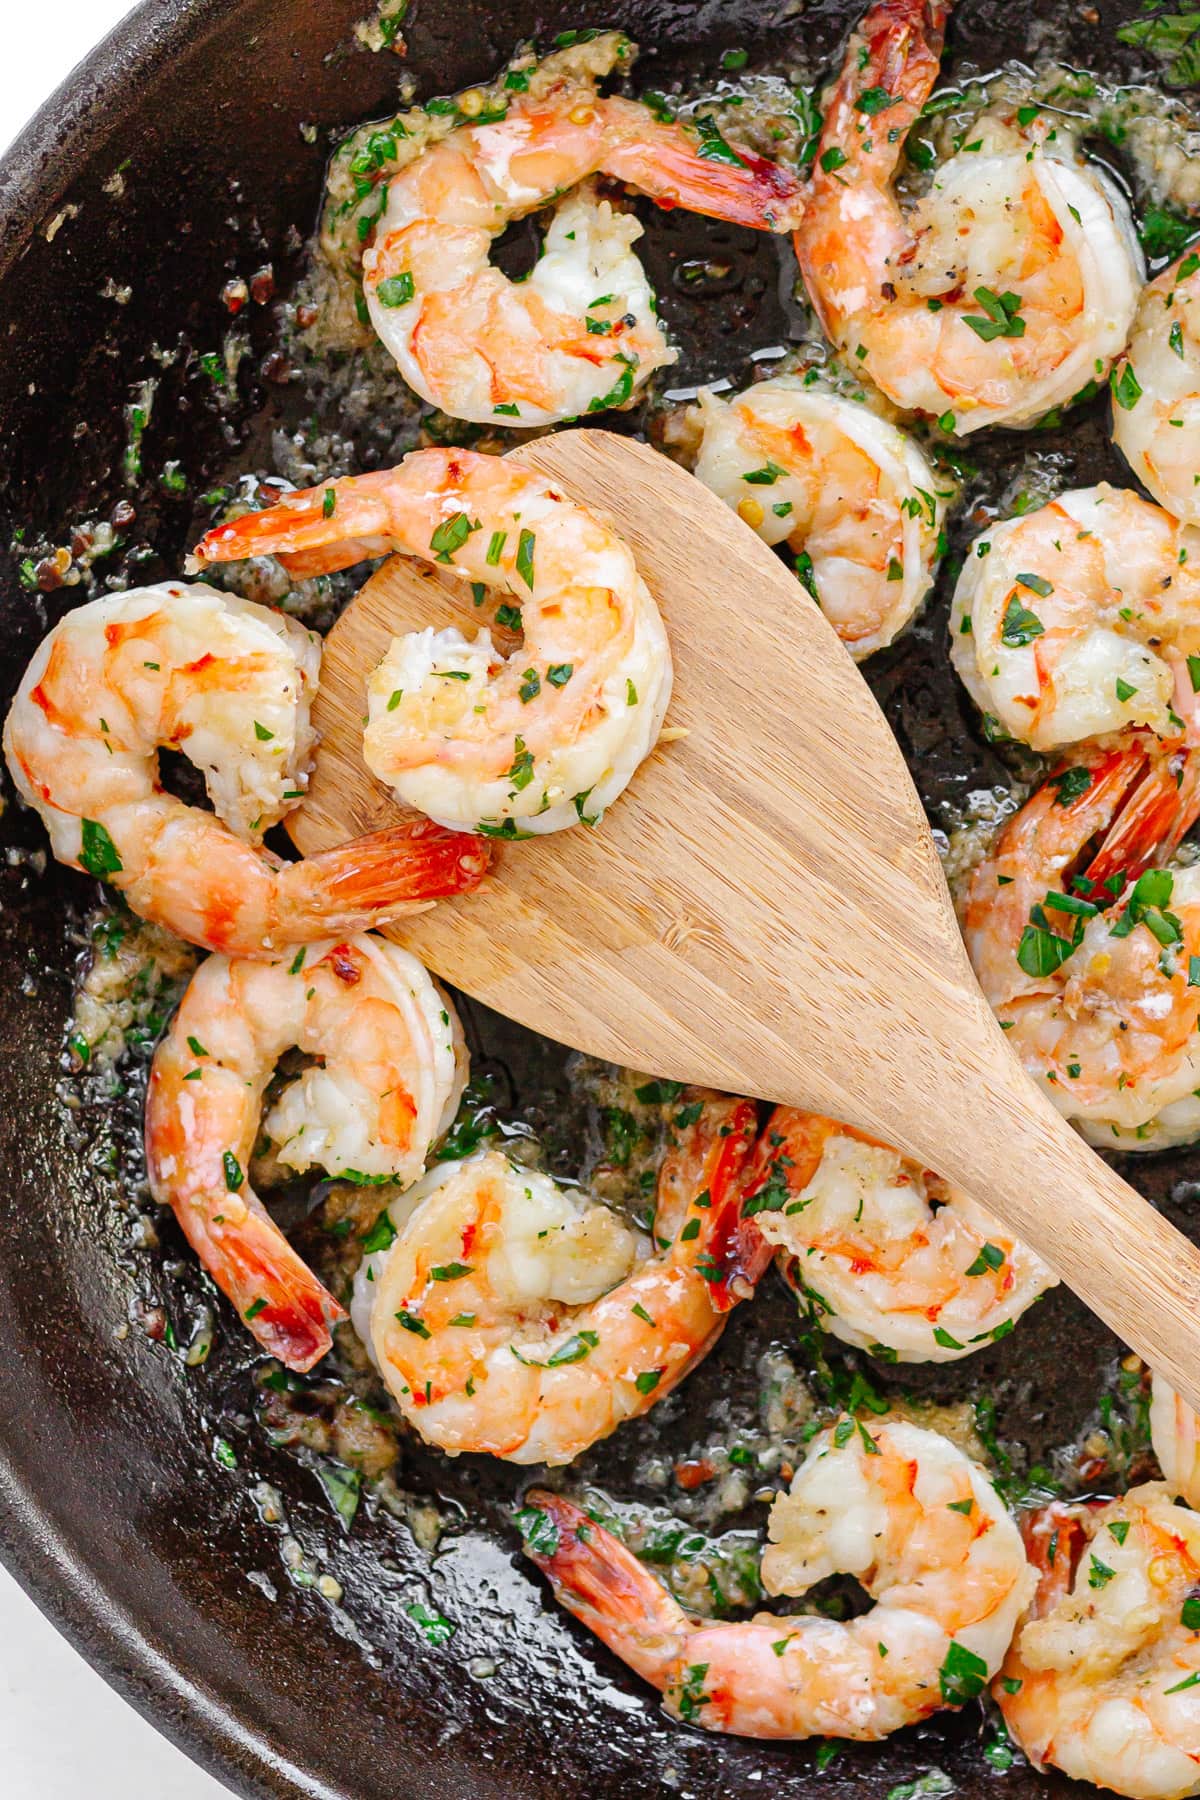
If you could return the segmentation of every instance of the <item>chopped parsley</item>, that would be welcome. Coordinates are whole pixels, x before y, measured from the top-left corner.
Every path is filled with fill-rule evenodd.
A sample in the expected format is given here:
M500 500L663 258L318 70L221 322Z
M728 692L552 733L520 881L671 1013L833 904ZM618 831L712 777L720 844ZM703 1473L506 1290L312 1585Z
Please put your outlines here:
M123 865L112 838L102 823L85 818L81 820L81 848L79 858L80 865L88 873L99 879L103 879L112 874L122 872Z
M384 1209L361 1240L363 1252L369 1254L389 1248L397 1236L397 1231L387 1211Z
M520 533L516 561L516 570L531 591L534 585L534 558L536 539L534 532L523 528Z
M988 1677L988 1667L984 1660L953 1639L938 1674L943 1702L949 1706L961 1705L981 1694Z
M375 290L376 296L381 305L387 308L394 308L408 303L414 298L415 290L414 278L411 272L403 272L398 275L386 278L378 283Z
M406 1606L407 1615L417 1623L428 1642L435 1647L440 1647L450 1642L456 1633L457 1627L439 1613L430 1610L421 1603L417 1602Z
M1127 360L1112 370L1110 376L1110 387L1115 400L1124 411L1132 410L1142 396L1142 389L1131 364Z
M462 548L473 531L479 529L478 523L472 523L467 513L459 511L438 525L432 534L430 546L438 563L449 563L454 552Z
M985 1242L978 1254L966 1271L968 1277L981 1275L988 1271L998 1271L1004 1264L1006 1259L1004 1251L998 1246L989 1242Z
M553 1557L559 1548L560 1535L557 1524L542 1508L528 1506L515 1511L513 1520L521 1534L526 1547L537 1556Z
M698 154L701 159L720 162L736 168L746 167L745 159L726 141L712 115L702 115L693 122L701 140Z
M985 285L974 289L974 297L983 310L984 316L963 314L963 321L982 341L989 342L999 338L1019 338L1025 336L1026 322L1020 315L1021 297L1011 290L999 295Z
M428 1340L431 1336L430 1330L420 1318L405 1309L401 1309L394 1315L398 1322L407 1330L421 1338Z

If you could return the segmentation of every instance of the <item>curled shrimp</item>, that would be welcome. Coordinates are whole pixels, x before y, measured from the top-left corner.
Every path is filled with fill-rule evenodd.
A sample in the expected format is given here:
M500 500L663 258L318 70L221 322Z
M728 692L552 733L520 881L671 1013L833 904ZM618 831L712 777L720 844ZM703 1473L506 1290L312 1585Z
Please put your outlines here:
M698 411L703 437L694 473L770 544L786 543L797 555L797 571L852 654L859 660L888 644L908 625L931 588L945 495L916 442L863 404L816 389L793 377L778 377L756 385L727 403L710 392L701 393Z
M1027 132L1000 118L980 127L970 148L937 166L929 190L906 215L893 188L907 133L937 81L947 0L877 0L851 39L825 118L795 250L812 300L828 336L899 406L937 418L959 436L987 426L1027 424L1104 375L1126 340L1144 273L1128 205L1103 171L1081 160L1061 120L1051 135L1042 124Z
M950 621L952 661L974 700L1006 733L1043 752L1136 724L1148 726L1161 737L1200 736L1200 713L1187 662L1200 648L1200 533L1133 493L1104 484L1065 493L1031 513L996 524L974 541L957 583Z
M1200 1585L1200 1517L1173 1502L1164 1486L1148 1483L1107 1504L1052 1505L1026 1520L1025 1537L1041 1579L1033 1605L1018 1629L993 1691L1009 1731L1036 1768L1050 1767L1138 1800L1179 1800L1200 1792L1200 1619L1195 1597Z
M1077 750L1002 827L991 853L974 871L963 906L964 940L981 986L1028 1073L1093 1142L1150 1150L1189 1141L1200 1132L1200 1036L1200 988L1191 984L1192 959L1200 952L1200 867L1162 867L1200 809L1200 775L1193 752L1168 753L1149 733Z
M1010 1332L1016 1320L1055 1280L1050 1271L994 1218L960 1192L889 1147L831 1119L781 1107L774 1111L762 1135L745 1184L744 1212L777 1253L777 1265L806 1308L816 1310L822 1326L845 1342L904 1361L952 1361Z
M787 230L799 218L799 183L788 171L747 151L733 150L717 135L718 155L700 131L661 120L644 103L597 96L593 82L565 72L508 97L503 119L460 127L425 149L391 178L374 241L363 257L365 300L373 327L413 391L454 418L538 427L630 403L655 369L675 360L655 312L653 293L632 246L643 233L638 220L597 196L589 177L605 174L659 202L751 226ZM527 278L515 284L490 262L492 243L511 222L557 202L541 254Z
M1152 1445L1170 1493L1182 1497L1191 1508L1200 1510L1200 1416L1167 1383L1159 1374L1155 1373L1152 1378L1149 1418Z
M474 585L506 595L496 620L523 634L519 647L504 656L486 626L469 639L456 626L399 635L370 679L364 753L369 767L403 802L454 828L546 833L585 820L592 824L621 792L657 739L671 691L671 655L660 615L624 541L545 478L507 460L459 450L425 450L409 455L397 469L341 479L209 532L195 551L200 564L275 553L292 571L326 571L393 550L435 563Z
M466 1051L452 1005L415 958L383 938L365 935L303 947L292 957L263 962L212 956L196 972L152 1064L146 1107L146 1154L152 1194L171 1208L204 1267L265 1349L295 1371L310 1368L331 1347L330 1329L345 1313L288 1243L249 1184L250 1161L261 1126L283 1164L300 1172L317 1165L333 1175L412 1182L421 1173L430 1147L451 1122L466 1079ZM316 1060L281 1091L262 1120L262 1099L280 1058L294 1047Z
M308 710L320 662L319 640L285 615L207 587L167 584L95 600L66 615L41 643L20 683L4 728L4 752L18 792L42 816L58 859L112 883L139 914L202 946L247 955L396 918L440 897L476 886L488 867L486 847L417 822L356 840L304 862L286 865L261 847L261 835L303 797L313 742ZM158 785L158 747L180 750L203 774L216 816L187 805Z
M1195 477L1200 466L1200 314L1191 311L1200 300L1200 255L1194 247L1143 289L1124 358L1113 376L1113 437L1135 474L1170 513L1190 526L1200 526L1200 488Z
M660 1175L654 1231L657 1250L639 1262L636 1235L608 1208L492 1151L434 1171L389 1209L397 1234L389 1248L366 1260L355 1283L354 1320L402 1413L423 1437L451 1454L481 1450L517 1463L564 1464L669 1393L716 1342L732 1304L751 1290L761 1259L747 1272L742 1264L737 1182L757 1126L753 1103L712 1096L669 1154Z
M548 1575L557 1599L627 1664L662 1692L669 1715L708 1730L761 1738L833 1737L873 1741L978 1694L1000 1663L1034 1583L1017 1530L985 1475L957 1447L935 1433L901 1422L865 1424L847 1417L817 1435L789 1490L772 1505L761 1577L769 1594L802 1595L834 1572L856 1576L876 1604L866 1614L844 1623L813 1615L760 1615L745 1623L695 1621L626 1548L570 1501L544 1490L530 1492L522 1519L528 1556Z

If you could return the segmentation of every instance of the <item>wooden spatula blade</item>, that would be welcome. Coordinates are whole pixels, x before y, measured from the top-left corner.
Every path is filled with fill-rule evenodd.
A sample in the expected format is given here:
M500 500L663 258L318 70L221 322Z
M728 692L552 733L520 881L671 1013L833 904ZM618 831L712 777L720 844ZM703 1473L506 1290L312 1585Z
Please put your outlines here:
M552 1039L660 1075L798 1105L855 1123L934 1167L1003 1219L1194 1404L1200 1404L1200 1253L1080 1141L1020 1069L973 980L919 798L885 718L817 607L761 541L690 476L644 446L602 431L569 431L534 442L518 455L591 509L609 515L631 544L672 636L677 682L667 722L688 734L655 750L600 827L507 846L486 887L403 923L393 934L448 981ZM397 558L370 581L328 636L315 718L323 740L310 798L289 823L300 850L311 853L395 819L397 809L361 761L366 679L395 632L478 617L463 586Z
M498 870L484 889L395 927L395 935L446 979L509 1016L567 1044L666 1075L863 1116L876 1071L866 1054L835 1079L798 1054L802 1039L851 1032L866 957L879 979L894 962L893 926L927 962L949 961L948 1007L964 972L961 945L946 921L943 879L907 768L871 696L814 602L755 534L682 470L646 447L604 432L574 430L539 441L518 454L621 529L659 603L678 652L669 724L688 735L659 747L599 827L502 847ZM396 631L479 619L464 584L402 558L377 572L328 637L315 716L323 744L309 799L289 823L297 845L307 853L394 819L398 809L362 763L366 679ZM874 886L873 913L864 917L857 896L862 883Z

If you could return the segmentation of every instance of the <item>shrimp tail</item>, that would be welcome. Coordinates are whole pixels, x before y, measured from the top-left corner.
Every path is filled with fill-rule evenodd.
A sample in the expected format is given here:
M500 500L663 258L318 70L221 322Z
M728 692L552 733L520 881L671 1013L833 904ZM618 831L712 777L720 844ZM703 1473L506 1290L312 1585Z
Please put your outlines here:
M840 1133L857 1137L862 1135L828 1118L780 1106L771 1113L745 1170L739 1190L740 1215L737 1249L744 1278L755 1284L774 1255L774 1246L762 1233L757 1223L758 1213L780 1210L790 1199L802 1195L819 1167L829 1138Z
M549 1579L557 1601L645 1679L661 1689L667 1686L692 1628L685 1611L624 1545L571 1501L549 1491L533 1489L525 1496L525 1553Z
M1019 1526L1028 1561L1039 1577L1029 1617L1044 1617L1070 1594L1087 1535L1084 1522L1084 1509L1104 1505L1103 1500L1078 1503L1056 1501L1022 1516Z
M850 164L891 168L898 163L905 134L916 119L938 78L949 0L880 0L869 10L854 35L824 120L812 181L813 191L847 179L840 171ZM875 112L882 112L883 131L865 132L870 113L859 103L870 94ZM888 101L881 107L874 103L885 95ZM842 161L827 153L840 150Z
M695 130L676 124L663 124L648 132L644 107L615 99L606 103L606 119L611 122L611 148L605 149L604 172L646 194L662 209L684 208L703 215L755 228L782 232L797 229L803 216L804 200L800 182L792 172L748 150L727 145L711 120L700 122L701 139L698 145Z
M215 564L240 561L261 556L276 556L293 575L301 579L350 567L359 562L387 554L392 546L388 535L389 513L385 495L385 475L368 473L289 494L277 504L214 527L200 540L185 565L189 573L201 572Z
M208 1154L212 1147L203 1128L196 1125L194 1104L185 1108L179 1099L196 1057L190 1051L186 1065L173 1031L158 1048L151 1071L145 1110L145 1147L150 1190L160 1204L169 1205L199 1261L265 1350L297 1372L306 1372L332 1347L331 1326L347 1317L343 1309L299 1256L248 1184L230 1192L224 1158ZM226 1143L237 1142L244 1087L239 1082L234 1111L215 1130Z
M284 868L280 873L280 887L287 897L281 911L280 933L293 943L377 925L431 902L475 889L486 875L492 858L491 845L471 834L454 832L423 818L362 837Z
M888 185L903 153L904 140L938 79L948 0L878 0L850 40L841 73L828 103L807 193L807 217L794 236L794 246L809 294L827 332L836 339L861 301L859 283L865 279L882 294L889 276L889 258L905 249L904 233Z
M219 1255L193 1208L184 1201L172 1202L177 1219L200 1259L263 1349L296 1373L308 1372L332 1347L331 1326L347 1318L345 1312L266 1215L251 1210L236 1236L222 1239Z
M1084 824L1104 810L1109 813L1105 831L1085 870L1089 884L1114 884L1118 877L1134 881L1151 863L1173 854L1200 814L1200 758L1195 751L1165 751L1139 734L1132 743L1126 743L1090 765L1090 784L1065 809L1069 815L1077 811ZM1069 760L1053 771L1045 786L1061 788L1061 782L1077 765Z
M774 1254L743 1210L748 1172L754 1165L757 1111L752 1102L744 1101L733 1130L727 1138L711 1184L713 1227L710 1243L711 1254L722 1275L709 1286L714 1307L721 1313L732 1309L739 1301L750 1298Z
M1116 774L1126 782L1126 792L1117 809L1114 820L1087 869L1087 879L1094 884L1116 879L1118 873L1131 881L1153 863L1170 857L1200 813L1200 755L1192 750L1150 755L1143 745L1124 753L1124 761Z
M853 70L858 94L878 86L894 96L906 116L895 118L895 108L889 108L888 131L898 124L904 131L925 102L938 77L950 4L948 0L879 0L865 16L858 32L867 46L867 59Z
M687 1187L691 1238L681 1238L681 1244L691 1244L691 1261L703 1277L712 1309L718 1314L728 1313L741 1301L750 1298L770 1256L761 1258L756 1240L745 1232L741 1207L744 1175L757 1135L757 1106L750 1100L724 1100L705 1104L698 1120L685 1131L664 1166L664 1174L678 1168Z

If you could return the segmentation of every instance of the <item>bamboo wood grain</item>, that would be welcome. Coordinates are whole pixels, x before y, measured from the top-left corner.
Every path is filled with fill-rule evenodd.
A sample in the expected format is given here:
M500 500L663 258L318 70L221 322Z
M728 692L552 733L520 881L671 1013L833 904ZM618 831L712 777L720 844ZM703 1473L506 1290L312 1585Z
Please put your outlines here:
M1200 1253L1088 1148L1026 1077L975 985L927 822L899 748L871 693L818 609L760 540L690 475L644 446L607 432L575 429L530 444L518 456L619 526L659 603L672 640L676 684L667 722L688 735L658 748L599 826L504 846L486 888L400 924L390 932L441 976L507 1015L563 1043L642 1070L829 1113L879 1135L957 1183L1019 1233L1102 1318L1196 1404L1200 1404ZM365 587L328 636L314 715L322 740L309 799L288 823L299 849L309 853L395 820L399 809L361 761L366 678L396 631L477 618L466 586L407 560L392 559Z

